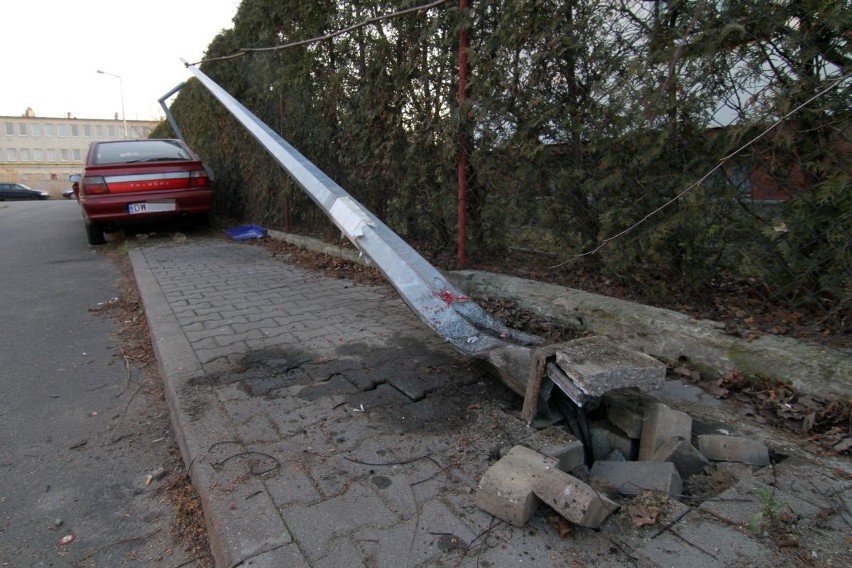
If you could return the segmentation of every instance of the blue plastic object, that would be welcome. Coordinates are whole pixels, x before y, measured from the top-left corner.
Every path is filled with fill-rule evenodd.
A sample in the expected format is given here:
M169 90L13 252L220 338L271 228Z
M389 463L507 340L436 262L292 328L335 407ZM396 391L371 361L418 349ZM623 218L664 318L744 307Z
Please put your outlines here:
M239 241L263 238L267 235L267 231L265 228L255 225L246 225L238 227L223 230L226 235L233 240Z

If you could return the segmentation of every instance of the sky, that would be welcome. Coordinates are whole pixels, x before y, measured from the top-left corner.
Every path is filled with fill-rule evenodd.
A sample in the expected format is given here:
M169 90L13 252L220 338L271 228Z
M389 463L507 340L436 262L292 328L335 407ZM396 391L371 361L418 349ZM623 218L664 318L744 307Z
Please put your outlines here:
M221 30L230 28L240 0L146 0L142 3L114 0L1 0L0 5L0 78L0 116L21 116L31 107L37 117L65 117L68 112L78 118L111 119L121 112L123 91L124 112L127 120L155 120L165 117L157 99L191 76L181 61L197 62L202 58L210 42ZM98 69L121 77L99 74Z

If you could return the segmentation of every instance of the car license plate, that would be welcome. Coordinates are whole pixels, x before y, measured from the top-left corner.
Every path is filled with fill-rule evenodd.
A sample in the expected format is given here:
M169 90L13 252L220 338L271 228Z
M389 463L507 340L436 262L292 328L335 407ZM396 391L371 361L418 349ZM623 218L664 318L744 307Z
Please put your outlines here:
M149 213L175 211L175 200L165 200L163 201L157 201L137 203L132 203L128 204L128 210L129 214Z

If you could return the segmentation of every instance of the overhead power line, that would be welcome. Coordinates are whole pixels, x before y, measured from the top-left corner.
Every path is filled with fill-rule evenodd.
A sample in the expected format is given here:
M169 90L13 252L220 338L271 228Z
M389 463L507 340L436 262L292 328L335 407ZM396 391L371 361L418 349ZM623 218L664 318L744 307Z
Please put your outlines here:
M190 63L186 63L186 66L196 66L200 64L215 61L229 60L241 57L251 53L276 51L315 43L332 39L338 36L346 34L360 28L386 20L404 16L409 14L434 8L446 3L451 0L437 0L423 5L405 9L395 12L373 17L339 30L324 35L280 45L274 46L251 48L241 48L239 52L228 55L206 59L200 62Z

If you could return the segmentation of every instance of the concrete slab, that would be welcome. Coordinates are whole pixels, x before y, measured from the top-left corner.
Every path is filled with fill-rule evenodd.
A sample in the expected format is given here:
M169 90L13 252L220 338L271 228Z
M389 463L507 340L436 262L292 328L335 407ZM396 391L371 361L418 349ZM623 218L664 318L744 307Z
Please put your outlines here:
M590 396L601 396L609 391L629 387L636 387L642 390L649 390L659 387L665 379L666 368L664 364L646 354L626 348L603 336L595 336L575 340L562 345L556 354L556 363L576 385Z

